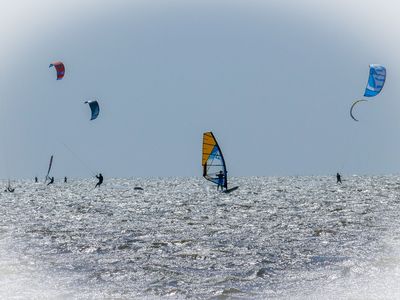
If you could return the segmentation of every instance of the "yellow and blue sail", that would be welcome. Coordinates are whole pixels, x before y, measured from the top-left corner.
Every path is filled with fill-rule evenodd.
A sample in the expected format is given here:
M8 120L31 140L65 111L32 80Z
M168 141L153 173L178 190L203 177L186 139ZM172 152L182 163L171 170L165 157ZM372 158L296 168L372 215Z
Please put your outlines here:
M384 66L375 64L370 64L370 69L368 81L365 91L364 96L367 97L373 97L379 94L381 91L384 85L386 77L386 69Z
M226 164L221 150L212 132L205 132L203 135L202 158L203 173L203 177L208 180L216 184L220 183L217 175L222 171L224 175L223 180L223 186L227 189L227 173Z

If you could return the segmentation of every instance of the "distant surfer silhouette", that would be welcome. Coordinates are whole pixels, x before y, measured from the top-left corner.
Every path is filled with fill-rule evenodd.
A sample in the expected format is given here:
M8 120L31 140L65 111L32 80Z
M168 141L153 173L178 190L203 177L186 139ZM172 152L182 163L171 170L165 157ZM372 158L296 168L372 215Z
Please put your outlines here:
M98 180L98 182L95 187L96 189L96 187L100 187L103 182L103 177L101 173L98 173L100 174L95 176Z
M54 182L54 177L50 177L50 180L48 184L47 185L53 184Z
M223 189L224 183L224 177L225 177L222 170L217 174L218 183L217 181L217 189L218 191L220 187L222 192Z
M9 192L13 193L15 190L15 188L12 188L10 182L9 182L5 191L5 192Z
M64 177L64 183L67 183L67 177Z
M35 183L38 183L38 179L39 178L35 177Z
M338 181L336 182L341 184L342 183L341 178L341 176L338 172L336 175L337 180Z

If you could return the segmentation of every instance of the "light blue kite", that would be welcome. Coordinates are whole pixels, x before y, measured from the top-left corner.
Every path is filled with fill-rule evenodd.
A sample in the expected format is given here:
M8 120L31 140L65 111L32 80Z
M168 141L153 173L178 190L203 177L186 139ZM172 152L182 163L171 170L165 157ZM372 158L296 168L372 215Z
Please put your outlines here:
M379 94L381 91L384 85L386 77L386 69L384 66L375 64L370 64L370 69L368 81L365 91L364 96L367 97L373 97ZM361 99L362 100L358 100L354 101L350 109L350 114L351 118L355 121L359 121L354 117L353 110L355 106L359 103L363 102L367 102L367 100Z
M365 90L364 96L367 97L373 97L379 94L383 87L385 82L386 76L386 69L385 67L381 65L371 64L370 67L370 72L368 81L367 86Z

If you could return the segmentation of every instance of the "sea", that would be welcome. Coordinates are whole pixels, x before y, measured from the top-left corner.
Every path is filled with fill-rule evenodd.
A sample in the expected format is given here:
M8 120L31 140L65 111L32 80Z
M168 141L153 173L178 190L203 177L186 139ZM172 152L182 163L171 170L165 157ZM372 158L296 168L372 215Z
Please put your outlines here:
M231 186L238 185L239 189L229 194L218 192L213 184L201 178L152 178L106 179L100 189L94 189L96 181L92 179L72 179L64 184L61 179L49 186L29 180L12 181L15 193L0 191L0 299L400 299L400 176L344 176L342 184L336 184L336 176L327 176L257 177L239 177L231 179Z

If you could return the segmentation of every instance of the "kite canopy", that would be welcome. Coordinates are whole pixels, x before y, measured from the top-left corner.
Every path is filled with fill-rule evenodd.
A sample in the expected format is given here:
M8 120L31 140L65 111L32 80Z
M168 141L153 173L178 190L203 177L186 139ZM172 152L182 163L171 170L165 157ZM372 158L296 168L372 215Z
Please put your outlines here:
M100 110L100 109L99 105L97 101L85 101L86 104L89 104L89 106L91 110L91 119L89 120L93 120L97 118L99 114Z
M384 66L375 64L371 64L370 67L369 77L366 89L365 90L364 96L367 97L373 97L379 94L383 87L385 82L386 76L386 69Z
M57 61L52 63L49 65L49 68L54 67L56 69L57 73L57 80L61 80L64 76L65 72L65 68L63 63L61 61Z
M202 158L203 173L203 177L208 180L218 185L218 179L217 175L221 170L224 175L224 179L223 186L227 189L227 171L225 161L220 148L212 132L205 132L203 135Z
M370 64L369 69L370 67L368 82L365 91L364 96L367 97L373 97L379 94L381 91L384 85L386 77L386 69L384 66L375 64ZM354 116L353 114L353 110L357 103L363 102L368 100L358 100L354 102L353 103L350 109L350 115L353 120L358 121Z

